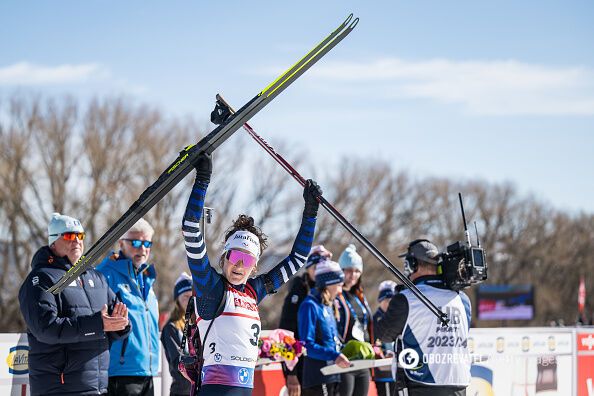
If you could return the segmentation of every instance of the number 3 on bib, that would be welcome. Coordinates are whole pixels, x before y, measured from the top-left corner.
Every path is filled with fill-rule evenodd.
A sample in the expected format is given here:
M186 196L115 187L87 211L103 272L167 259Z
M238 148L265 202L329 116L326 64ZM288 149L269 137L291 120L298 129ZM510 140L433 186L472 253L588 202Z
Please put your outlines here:
M259 335L260 331L260 326L257 324L253 324L251 327L252 330L254 330L254 335L253 333L254 338L250 338L250 342L253 346L257 346L258 344Z

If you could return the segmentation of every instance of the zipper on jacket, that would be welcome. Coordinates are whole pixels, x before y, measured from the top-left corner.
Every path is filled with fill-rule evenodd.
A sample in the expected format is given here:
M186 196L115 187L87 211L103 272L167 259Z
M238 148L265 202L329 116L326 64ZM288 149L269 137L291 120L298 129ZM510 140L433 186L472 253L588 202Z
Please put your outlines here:
M85 283L83 278L82 276L76 279L80 281L80 285L86 297L90 307L92 308L89 296L85 287ZM98 379L100 378L100 366L99 368L101 357L100 359L101 351L101 350L99 346L97 347L98 353L97 376ZM98 382L98 388L100 391L100 386L99 379ZM106 339L108 336L106 333L105 335ZM62 375L62 382L63 380L63 373ZM64 383L63 381L62 384Z
M148 348L149 356L149 371L152 377L153 376L152 367L152 359L151 342L152 340L150 334L150 316L148 304L144 298L144 295L139 286L137 276L136 269L132 263L131 263L133 274L134 272L134 282L142 300L145 307L145 317L147 325L146 327L147 333ZM142 272L138 275L142 276ZM147 296L148 298L148 293Z
M152 357L151 344L152 340L150 336L150 314L148 306L145 300L145 315L147 319L147 337L148 341L149 361L149 369L151 376L153 376L152 367Z

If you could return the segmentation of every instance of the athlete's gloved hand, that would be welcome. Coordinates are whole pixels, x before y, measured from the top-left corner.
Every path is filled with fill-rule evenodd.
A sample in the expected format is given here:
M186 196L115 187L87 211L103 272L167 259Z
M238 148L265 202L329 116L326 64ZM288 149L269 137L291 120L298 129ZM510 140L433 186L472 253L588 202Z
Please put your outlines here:
M323 192L321 188L314 180L308 179L305 185L303 195L305 202L304 212L303 213L304 217L312 218L317 216L319 205L317 198L321 196Z
M211 155L203 152L195 159L192 163L196 170L196 179L203 182L209 183L212 172L212 159Z

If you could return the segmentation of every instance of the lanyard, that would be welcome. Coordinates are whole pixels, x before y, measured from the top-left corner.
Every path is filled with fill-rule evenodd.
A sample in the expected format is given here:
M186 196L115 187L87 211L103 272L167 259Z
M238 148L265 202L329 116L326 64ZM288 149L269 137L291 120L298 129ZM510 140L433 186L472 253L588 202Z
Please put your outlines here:
M346 292L344 292L349 294L347 295L352 295L357 303L361 309L363 313L363 324L367 329L368 321L367 314L367 310L365 306L359 299L356 295L349 293L351 292ZM345 301L352 315L355 319L355 320L359 320L357 314L352 305L349 301L349 297L345 296Z

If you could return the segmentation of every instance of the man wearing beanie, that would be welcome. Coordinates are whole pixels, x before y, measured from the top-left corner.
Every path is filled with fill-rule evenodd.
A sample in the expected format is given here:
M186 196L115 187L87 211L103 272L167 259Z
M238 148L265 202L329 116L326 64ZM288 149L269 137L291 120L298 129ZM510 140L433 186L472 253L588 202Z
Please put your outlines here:
M127 336L129 330L126 305L116 301L116 297L109 287L103 275L92 268L84 272L58 295L47 292L48 288L61 278L83 254L85 232L79 220L54 212L48 226L48 245L42 247L35 253L31 263L32 270L23 282L19 292L20 309L27 325L29 348L29 379L31 395L91 395L106 394L108 385L109 341Z
M342 347L336 328L334 300L341 290L344 279L344 274L337 263L327 259L318 263L315 270L315 286L300 306L298 314L298 323L300 338L305 344L307 355L303 359L302 396L328 395L333 396L340 395L339 388L340 376L336 374L325 376L321 374L320 369L334 363L343 368L350 366L350 362L340 351Z
M297 323L299 307L310 291L315 285L315 273L316 265L321 261L332 258L332 253L326 249L321 245L312 246L305 265L306 270L304 274L300 276L295 276L291 282L290 289L284 301L280 321L278 327L287 330L293 331L296 339L299 339L299 335ZM303 361L301 359L291 371L283 363L283 369L289 396L298 396L300 392L302 380Z
M471 316L471 308L470 301L465 293L449 290L437 272L440 256L437 247L427 239L417 239L410 243L406 253L400 256L405 258L404 268L410 279L425 296L449 315L450 322L448 327L443 328L434 315L407 288L392 298L383 319L377 323L376 334L385 342L393 342L400 336L397 349L408 354L401 359L413 362L418 357L419 361L428 363L410 368L403 367L397 374L398 386L403 383L411 396L461 396L466 394L466 388L470 381L470 357L467 347L467 341ZM451 359L451 364L435 363L436 359L432 359L432 355Z
M160 353L159 354L158 300L153 288L156 277L155 267L148 263L152 245L154 230L146 220L140 219L119 239L119 251L104 259L97 268L106 278L110 287L128 307L132 330L127 340L113 342L110 349L109 382L109 394L114 396L124 394L149 396L154 394L153 377L158 374Z
M340 339L345 344L352 340L364 341L370 343L374 341L372 314L361 284L361 277L363 270L363 262L361 256L357 253L355 245L351 244L343 252L339 259L340 268L344 271L345 279L343 289L337 298L339 315L338 328ZM341 396L367 396L370 380L370 370L365 369L341 374L340 392Z
M191 388L190 383L180 372L178 368L181 356L181 344L185 322L185 313L189 302L192 297L192 279L187 273L183 272L175 282L173 294L174 308L171 313L168 321L163 328L161 335L161 339L169 366L169 370L172 380L170 388L170 396L182 396L189 395ZM186 349L185 353L188 353L186 344Z

